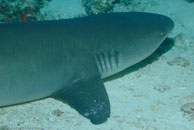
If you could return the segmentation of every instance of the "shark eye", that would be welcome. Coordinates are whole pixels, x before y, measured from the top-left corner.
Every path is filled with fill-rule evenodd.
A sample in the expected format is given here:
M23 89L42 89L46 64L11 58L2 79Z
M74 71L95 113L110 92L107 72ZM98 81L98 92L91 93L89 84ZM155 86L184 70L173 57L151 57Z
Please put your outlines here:
M164 30L160 32L160 36L162 37L166 35L168 33Z

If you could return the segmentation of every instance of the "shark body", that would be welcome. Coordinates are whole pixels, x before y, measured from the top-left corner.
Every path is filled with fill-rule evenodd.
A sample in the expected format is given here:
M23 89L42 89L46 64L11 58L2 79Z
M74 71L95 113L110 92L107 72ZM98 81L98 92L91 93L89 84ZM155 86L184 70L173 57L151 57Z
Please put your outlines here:
M132 12L130 13L117 13L105 14L80 18L60 20L51 21L29 22L1 23L0 26L0 107L23 103L47 97L52 97L68 104L77 110L80 114L89 119L95 124L99 124L105 122L110 115L110 103L102 79L118 72L144 59L154 52L172 30L174 26L173 20L165 16L157 14L137 12Z

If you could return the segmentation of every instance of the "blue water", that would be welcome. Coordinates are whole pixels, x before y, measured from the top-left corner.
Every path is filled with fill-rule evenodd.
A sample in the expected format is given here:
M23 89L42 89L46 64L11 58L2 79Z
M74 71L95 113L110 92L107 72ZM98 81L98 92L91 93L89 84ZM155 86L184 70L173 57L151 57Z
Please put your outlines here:
M194 0L165 0L161 1L157 0L78 0L56 0L30 1L0 0L0 22L25 22L36 21L55 20L82 17L93 15L116 12L147 12L165 15L171 18L175 22L175 27L158 49L149 57L138 63L113 76L109 77L104 80L106 90L109 96L111 111L111 115L106 122L99 125L94 125L87 119L80 115L77 111L66 104L51 98L47 98L32 102L23 104L0 108L0 130L16 129L35 130L58 130L79 129L83 129L100 130L98 129L113 130L119 129L126 130L194 130L194 75L194 21ZM1 64L4 60L0 57L0 75L2 77ZM0 46L1 46L4 39L0 40ZM5 30L11 33L13 30ZM2 91L0 85L0 91Z

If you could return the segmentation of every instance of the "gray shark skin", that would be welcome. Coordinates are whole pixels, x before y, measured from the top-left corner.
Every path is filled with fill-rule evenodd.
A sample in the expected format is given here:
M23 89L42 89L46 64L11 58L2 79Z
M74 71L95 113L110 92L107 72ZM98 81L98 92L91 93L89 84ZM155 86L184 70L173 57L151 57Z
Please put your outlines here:
M165 16L157 14L138 12L130 12L126 13L114 13L91 16L80 18L50 21L28 22L0 23L0 107L4 107L8 106L32 101L48 97L54 98L68 104L79 112L83 116L89 119L94 124L100 124L105 122L110 116L110 105L107 93L104 86L102 79L119 72L132 65L133 65L147 57L155 51L173 29L174 25L173 21L169 18Z

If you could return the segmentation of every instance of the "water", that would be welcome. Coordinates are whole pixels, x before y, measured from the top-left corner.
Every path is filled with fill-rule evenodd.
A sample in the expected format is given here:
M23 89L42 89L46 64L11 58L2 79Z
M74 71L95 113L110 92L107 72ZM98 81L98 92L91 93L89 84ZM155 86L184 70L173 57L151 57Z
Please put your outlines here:
M156 13L165 15L171 18L175 23L175 27L173 31L165 41L153 55L141 62L115 75L104 80L106 89L109 96L111 107L111 116L106 122L100 125L94 125L69 106L59 101L49 98L29 103L7 107L0 108L0 129L4 130L9 129L18 129L49 130L83 129L97 130L100 129L114 130L118 129L129 130L193 130L194 126L194 71L194 30L193 32L194 24L194 2L191 0L162 0L143 0L145 1L137 0L90 0L62 0L45 0L41 2L33 1L28 2L21 0L22 1L7 0L9 1L0 0L0 22L13 21L36 21L43 20L62 19L78 17L82 17L87 15L111 12L120 12L139 11Z

